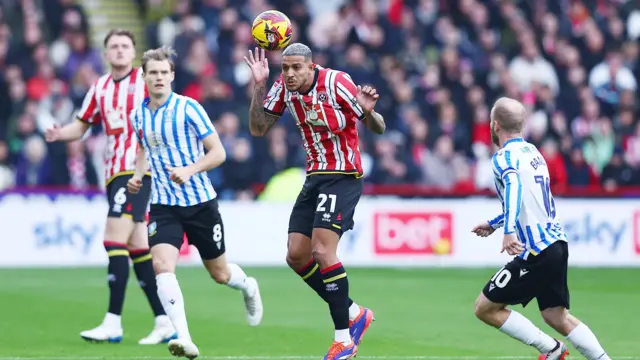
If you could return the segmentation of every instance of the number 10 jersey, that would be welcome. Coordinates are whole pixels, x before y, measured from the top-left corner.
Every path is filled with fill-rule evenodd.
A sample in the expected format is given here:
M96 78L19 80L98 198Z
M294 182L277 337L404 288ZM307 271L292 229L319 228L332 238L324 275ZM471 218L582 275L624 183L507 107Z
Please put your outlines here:
M525 251L519 256L524 259L531 255L536 255L557 241L567 241L566 235L559 220L550 186L550 177L546 162L536 147L520 138L515 138L506 142L502 149L494 154L492 161L496 189L503 208L503 213L488 223L495 228L504 226L505 234L515 233L524 245Z

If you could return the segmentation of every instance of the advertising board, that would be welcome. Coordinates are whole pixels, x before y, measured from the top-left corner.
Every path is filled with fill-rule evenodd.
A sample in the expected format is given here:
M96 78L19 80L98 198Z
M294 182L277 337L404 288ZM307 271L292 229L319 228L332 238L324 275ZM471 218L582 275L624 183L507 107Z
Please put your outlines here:
M500 231L487 238L479 238L470 232L473 226L498 214L501 209L497 200L480 198L470 199L411 200L362 198L357 208L354 228L342 236L339 248L340 259L348 266L434 267L439 266L473 267L502 265L510 259L509 255L500 253L501 240ZM0 223L2 230L0 260L0 267L69 266L94 266L106 264L107 258L102 245L107 205L103 195L43 194L9 194L0 197ZM570 264L578 266L640 266L640 204L635 200L556 199L557 208L570 242ZM230 261L249 266L286 266L287 232L291 203L221 202L220 207L225 224L227 253ZM184 246L181 252L181 262L186 265L200 264L198 253L193 247Z

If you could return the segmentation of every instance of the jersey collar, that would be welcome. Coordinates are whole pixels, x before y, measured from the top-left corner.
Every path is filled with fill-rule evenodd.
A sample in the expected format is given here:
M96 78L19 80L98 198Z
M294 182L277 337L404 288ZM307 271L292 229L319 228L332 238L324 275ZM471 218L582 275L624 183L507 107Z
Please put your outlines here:
M311 86L307 92L300 92L300 94L304 95L308 95L315 87L316 86L319 75L319 69L316 67L315 66L314 73L314 78L312 83Z
M513 138L506 141L503 147L506 147L508 144L518 142L522 142L524 141L523 138L519 137L517 138Z
M165 107L168 103L169 104L172 99L173 95L174 97L174 92L172 91L166 101L156 109L156 111L161 108ZM148 105L150 101L150 97L148 96L149 97L145 97L143 101L143 105L148 108Z
M133 66L132 68L127 74L122 77L118 79L115 79L112 75L112 80L114 83L118 83L127 78L132 74L135 69Z

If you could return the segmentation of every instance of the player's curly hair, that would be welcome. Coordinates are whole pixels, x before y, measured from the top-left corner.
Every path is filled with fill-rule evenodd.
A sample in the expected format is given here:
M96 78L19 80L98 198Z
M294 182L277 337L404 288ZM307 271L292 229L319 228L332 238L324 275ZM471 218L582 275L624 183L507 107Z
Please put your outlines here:
M143 72L146 72L146 66L148 62L152 60L155 61L168 61L170 65L171 71L174 71L175 66L172 57L177 55L174 49L169 46L162 46L162 47L145 51L142 57L142 66Z

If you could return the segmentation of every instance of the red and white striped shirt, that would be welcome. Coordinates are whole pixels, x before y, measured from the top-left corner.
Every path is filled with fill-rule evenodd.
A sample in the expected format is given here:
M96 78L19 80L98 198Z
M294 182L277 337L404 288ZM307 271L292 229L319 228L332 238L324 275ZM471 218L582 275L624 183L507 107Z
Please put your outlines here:
M135 161L138 143L129 119L130 112L142 103L147 94L145 83L142 77L142 68L134 68L129 74L120 80L114 81L112 74L106 74L100 77L85 96L81 109L77 116L79 120L95 125L102 121L107 137L107 149L105 153L105 175L108 183L114 177L123 173L132 173L135 169Z
M357 120L362 120L365 114L356 99L357 89L351 78L347 73L315 65L315 75L313 84L308 93L292 92L286 89L282 76L274 83L264 100L264 112L281 117L287 107L295 119L302 136L307 158L307 174L324 173L343 173L361 176L363 173L359 148L359 140L357 128Z

